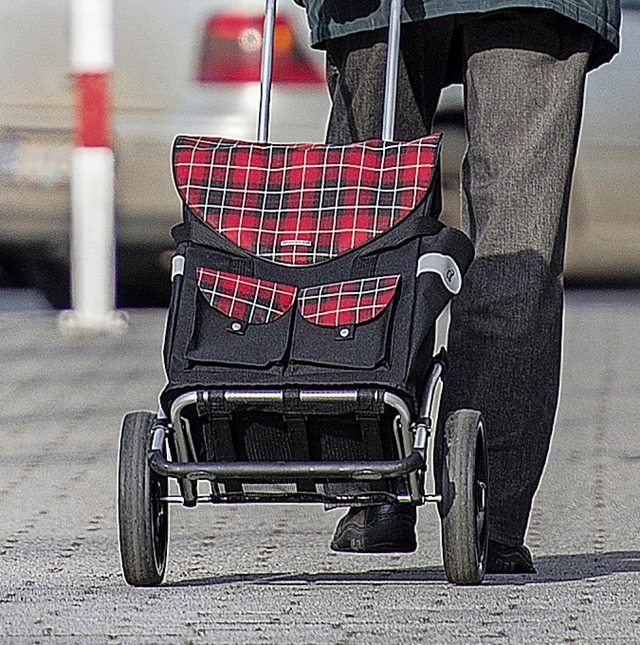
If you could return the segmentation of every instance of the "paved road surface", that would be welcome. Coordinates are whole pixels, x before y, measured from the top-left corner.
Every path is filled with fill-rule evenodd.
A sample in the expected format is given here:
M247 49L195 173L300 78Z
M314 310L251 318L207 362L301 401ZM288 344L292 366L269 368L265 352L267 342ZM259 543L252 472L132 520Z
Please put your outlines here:
M58 335L53 312L0 313L0 644L5 645L58 644L62 645L125 644L275 643L328 644L460 643L465 644L640 643L640 292L573 292L568 299L563 397L550 463L536 503L528 538L539 572L537 576L489 576L481 587L463 588L446 584L441 566L436 509L422 508L419 521L420 550L408 556L349 556L333 554L326 546L339 512L326 513L316 506L172 508L169 566L164 587L134 590L125 584L120 573L115 521L116 459L120 419L127 410L152 409L163 382L160 359L163 318L161 311L132 312L130 332L119 338L75 339Z

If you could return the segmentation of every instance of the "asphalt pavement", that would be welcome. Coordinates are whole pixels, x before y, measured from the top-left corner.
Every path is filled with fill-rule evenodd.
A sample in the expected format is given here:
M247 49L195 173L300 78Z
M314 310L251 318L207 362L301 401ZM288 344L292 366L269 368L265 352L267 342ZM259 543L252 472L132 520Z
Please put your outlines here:
M172 507L169 563L164 585L154 588L131 588L122 580L116 526L116 474L119 427L124 412L154 408L164 381L161 358L164 311L131 311L129 331L120 336L72 337L58 332L55 312L38 309L0 313L0 641L1 645L181 644L393 644L397 643L474 644L640 643L640 291L571 291L567 300L562 399L550 458L532 517L527 539L539 573L531 576L488 576L480 587L457 587L447 583L442 568L437 514L434 507L422 507L419 516L419 550L411 555L357 556L332 553L327 546L340 511L325 512L320 506Z

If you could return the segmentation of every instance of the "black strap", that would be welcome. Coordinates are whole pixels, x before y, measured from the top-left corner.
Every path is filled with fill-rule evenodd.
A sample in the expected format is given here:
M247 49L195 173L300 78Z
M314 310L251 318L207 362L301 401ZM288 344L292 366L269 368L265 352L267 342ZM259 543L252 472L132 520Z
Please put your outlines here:
M247 253L246 254L225 238L219 236L206 225L197 221L190 221L174 226L171 230L175 243L189 242L215 249L225 251L226 270L233 273L250 276L254 276L254 257Z
M217 452L220 461L236 461L236 452L233 440L231 421L230 416L222 416L212 417L212 422ZM225 482L225 489L227 493L234 492L242 492L242 483L233 480Z
M384 459L384 453L380 431L380 426L381 418L377 416L367 415L358 415L357 418L360 424L362 435L362 442L368 460L375 461ZM373 481L368 483L369 490L376 491L384 491L388 490L388 483L384 480L379 481Z
M368 415L358 415L358 418L362 432L363 442L368 459L373 461L384 459L384 453L380 433L380 418Z
M431 192L428 197L417 207L416 211L410 215L404 220L384 233L375 238L364 245L361 252L364 256L384 250L388 250L405 243L417 237L430 236L440 233L445 226L438 220L430 215L431 207L434 198Z
M232 462L237 460L237 454L233 439L231 415L226 408L223 392L210 391L206 398L199 393L197 403L198 414L208 419L203 423L204 437L208 458L215 459L224 462ZM225 492L242 492L241 482L231 481L225 483Z
M378 389L364 389L358 391L358 412L356 416L360 424L363 441L367 455L370 460L379 460L384 459L384 453L380 431L380 423L385 410L384 398L383 391Z
M203 246L223 251L244 258L252 258L251 254L242 249L198 219L190 219L172 227L171 233L176 245L185 242L191 242Z
M285 411L284 416L289 436L289 444L291 448L291 456L294 461L308 461L310 458L310 453L306 419L300 397L299 389L291 388L284 391L284 407ZM296 482L298 492L317 492L315 484L307 480L300 480Z
M354 259L351 270L351 279L360 278L366 278L376 276L376 267L379 255L375 254L370 255L359 255Z
M287 414L285 418L289 435L292 459L296 461L308 461L310 456L306 420L304 416L300 415L293 415ZM317 492L315 484L309 480L298 480L296 483L298 492Z

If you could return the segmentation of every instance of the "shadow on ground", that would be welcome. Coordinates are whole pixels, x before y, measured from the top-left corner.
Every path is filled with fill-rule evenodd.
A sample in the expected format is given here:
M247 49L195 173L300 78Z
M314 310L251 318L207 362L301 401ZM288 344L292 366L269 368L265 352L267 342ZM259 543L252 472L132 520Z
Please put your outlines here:
M251 573L192 579L179 581L165 585L174 587L197 586L209 586L240 583L278 585L313 584L327 585L372 584L442 583L447 581L442 567L426 567L406 569L374 569L360 572L280 573ZM553 583L584 580L620 573L640 573L640 551L618 551L601 554L577 554L542 556L535 560L538 573L534 575L487 575L484 584L494 585L509 584L532 584Z

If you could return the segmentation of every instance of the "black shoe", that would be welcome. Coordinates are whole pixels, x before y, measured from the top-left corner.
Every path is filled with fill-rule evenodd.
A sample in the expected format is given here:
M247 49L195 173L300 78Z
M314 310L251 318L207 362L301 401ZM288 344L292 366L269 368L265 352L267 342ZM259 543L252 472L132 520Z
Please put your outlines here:
M352 507L344 517L338 523L330 548L335 551L358 553L377 553L412 552L416 550L417 545L415 532L416 516L415 506L395 504L383 504L379 505L360 507Z
M523 545L517 546L508 546L489 539L486 572L489 574L532 574L537 572L533 564L531 553L527 547Z

